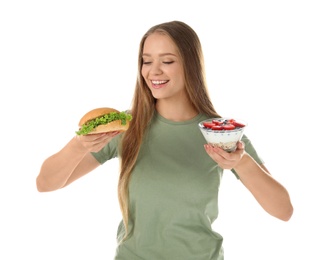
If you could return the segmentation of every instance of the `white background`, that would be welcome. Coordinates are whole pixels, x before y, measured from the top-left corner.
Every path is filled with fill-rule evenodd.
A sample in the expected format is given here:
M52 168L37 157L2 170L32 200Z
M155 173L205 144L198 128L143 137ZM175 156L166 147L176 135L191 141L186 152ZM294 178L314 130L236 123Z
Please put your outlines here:
M265 213L238 180L228 171L224 174L220 196L220 215L213 227L224 236L225 260L260 260L335 259L334 244L334 155L333 148L335 67L334 8L329 1L259 1L82 1L67 0L49 1L24 1L6 0L0 2L0 62L1 112L0 234L0 260L29 259L39 260L96 259L113 259L117 224L121 220L116 194L118 162L113 160L64 189L49 193L38 193L35 186L35 178L44 159L59 150L73 136L80 118L87 110L100 106L110 106L123 110L129 108L136 78L138 44L145 31L154 24L177 19L186 22L196 30L203 44L209 88L214 104L221 115L245 119L249 124L246 132L274 176L289 190L295 210L290 222L282 222Z

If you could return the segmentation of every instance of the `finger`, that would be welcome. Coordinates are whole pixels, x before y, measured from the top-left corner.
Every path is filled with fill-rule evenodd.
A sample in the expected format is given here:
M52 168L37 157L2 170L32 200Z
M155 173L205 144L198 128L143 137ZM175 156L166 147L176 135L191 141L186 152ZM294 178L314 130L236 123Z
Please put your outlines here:
M107 135L106 135L97 140L93 141L88 143L86 143L90 150L90 151L97 152L99 151L109 143L113 138L113 136Z
M205 149L208 154L221 168L225 169L229 169L233 168L240 157L240 153L244 151L245 150L239 150L239 152L228 153L220 148L211 146L209 145L204 145Z
M103 147L104 146L114 138L118 133L114 132L116 133L108 133L101 135L97 138L89 142L90 143L93 145L100 145L100 143Z
M86 142L92 142L99 141L113 137L120 133L119 131L114 131L112 132L104 133L90 134L81 136L82 140Z
M213 147L213 152L219 155L224 158L224 159L228 161L232 161L236 160L236 157L234 152L228 152L219 147Z
M77 136L78 139L83 146L90 151L98 151L100 150L111 140L120 132L116 131L115 132L105 133L90 134L88 135Z
M245 145L243 141L238 141L237 145L237 149L244 149L245 147Z
M220 148L211 146L212 145L206 145L204 146L206 151L211 158L218 163L223 164L229 164L231 160L230 157L231 155L227 152ZM228 157L229 159L226 158Z
M100 133L98 134L94 134L80 135L76 137L80 138L78 139L84 142L91 142L96 140L104 136L106 134L104 133Z

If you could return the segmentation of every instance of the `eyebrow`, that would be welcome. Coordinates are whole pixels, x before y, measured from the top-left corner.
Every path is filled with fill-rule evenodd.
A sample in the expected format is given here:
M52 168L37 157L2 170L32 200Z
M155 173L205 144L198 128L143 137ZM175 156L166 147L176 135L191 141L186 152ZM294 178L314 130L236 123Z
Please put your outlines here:
M160 56L158 57L169 56L173 56L177 57L178 56L172 53L162 53L158 55ZM152 57L150 56L152 55L145 53L143 53L142 56Z

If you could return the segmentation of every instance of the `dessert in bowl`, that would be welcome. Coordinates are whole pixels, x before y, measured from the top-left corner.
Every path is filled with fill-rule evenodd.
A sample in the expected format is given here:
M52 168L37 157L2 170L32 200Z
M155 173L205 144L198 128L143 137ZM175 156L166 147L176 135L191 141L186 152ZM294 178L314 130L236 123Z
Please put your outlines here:
M241 140L244 130L247 125L244 121L238 119L228 118L210 118L212 119L207 119L199 123L198 125L202 133L208 144L219 147L226 151L231 152L235 151L236 149L237 142Z

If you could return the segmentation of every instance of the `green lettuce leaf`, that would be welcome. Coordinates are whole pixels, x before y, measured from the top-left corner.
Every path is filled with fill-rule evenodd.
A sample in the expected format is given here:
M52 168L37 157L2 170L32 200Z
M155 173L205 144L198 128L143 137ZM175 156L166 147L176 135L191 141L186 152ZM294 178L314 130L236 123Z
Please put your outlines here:
M121 120L121 125L126 125L127 120L131 122L132 116L132 115L125 112L119 112L121 113L115 112L111 112L111 113L103 115L103 116L93 119L89 121L85 124L77 131L76 132L77 135L85 135L89 133L94 130L97 126L110 123L111 122L117 120Z

